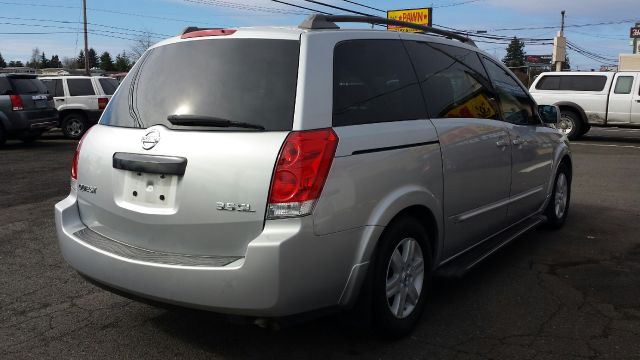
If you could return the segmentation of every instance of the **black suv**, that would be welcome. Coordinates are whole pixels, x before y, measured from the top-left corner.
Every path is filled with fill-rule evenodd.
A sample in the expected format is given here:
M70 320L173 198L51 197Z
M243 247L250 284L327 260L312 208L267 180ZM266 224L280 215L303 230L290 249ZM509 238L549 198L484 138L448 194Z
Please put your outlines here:
M53 104L52 97L43 83L35 75L21 74L0 74L0 146L4 145L8 138L16 138L27 142L35 140L45 131L58 125L58 114Z

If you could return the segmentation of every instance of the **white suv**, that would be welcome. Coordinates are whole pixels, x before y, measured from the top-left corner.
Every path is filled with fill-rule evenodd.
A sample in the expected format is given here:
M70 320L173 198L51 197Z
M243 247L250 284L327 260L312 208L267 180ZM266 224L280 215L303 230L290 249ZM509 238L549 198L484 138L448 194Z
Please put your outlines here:
M44 77L40 78L54 97L54 104L60 115L60 127L67 138L75 139L79 139L90 126L97 123L109 100L117 88L118 84L117 80L108 77L88 76L60 76L56 77Z

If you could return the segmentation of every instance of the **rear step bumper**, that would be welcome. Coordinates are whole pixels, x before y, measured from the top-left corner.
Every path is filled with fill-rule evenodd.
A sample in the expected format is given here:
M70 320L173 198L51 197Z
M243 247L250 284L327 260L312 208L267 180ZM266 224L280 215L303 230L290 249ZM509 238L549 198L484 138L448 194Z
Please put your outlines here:
M72 194L55 206L56 227L61 250L66 261L81 274L114 289L152 300L183 306L239 315L274 317L285 316L338 305L354 265L359 244L366 231L362 228L320 236L313 235L313 221L311 217L266 222L263 232L249 244L244 257L233 259L208 258L189 255L154 253L144 249L134 248L115 240L106 238L88 229L82 222L79 215L76 196Z

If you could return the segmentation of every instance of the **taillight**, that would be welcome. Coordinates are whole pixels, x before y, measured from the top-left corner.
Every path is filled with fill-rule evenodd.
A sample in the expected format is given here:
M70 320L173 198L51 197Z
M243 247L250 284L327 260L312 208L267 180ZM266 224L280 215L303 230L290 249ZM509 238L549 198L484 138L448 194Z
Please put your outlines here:
M291 132L287 137L277 159L270 190L267 215L268 219L303 216L310 214L316 202L320 195L328 175L333 160L338 142L338 137L332 129L322 129L316 130Z
M75 151L72 162L71 174L72 184L72 188L73 186L73 182L78 180L78 166L80 153L83 142L89 132L92 128L89 128L80 140Z
M98 106L100 110L104 110L106 107L108 103L109 99L107 98L98 98Z
M10 99L12 107L12 110L15 111L23 110L24 109L24 105L21 96L17 95L10 95Z

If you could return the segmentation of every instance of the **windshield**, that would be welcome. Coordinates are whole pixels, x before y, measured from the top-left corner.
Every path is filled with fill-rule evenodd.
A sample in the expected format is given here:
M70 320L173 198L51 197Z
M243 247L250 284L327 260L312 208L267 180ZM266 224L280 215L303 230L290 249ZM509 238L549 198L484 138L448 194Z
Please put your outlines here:
M123 127L135 127L146 128L156 125L182 129L186 126L174 125L166 119L171 115L188 115L212 117L262 126L268 131L292 130L299 54L299 42L291 40L247 39L217 39L188 41L162 46L148 51L138 62L123 82L109 104L101 120L101 124Z
M47 94L48 90L41 80L34 78L9 78L12 85L14 92L19 95L30 94Z

